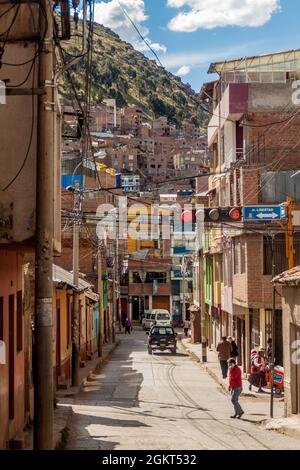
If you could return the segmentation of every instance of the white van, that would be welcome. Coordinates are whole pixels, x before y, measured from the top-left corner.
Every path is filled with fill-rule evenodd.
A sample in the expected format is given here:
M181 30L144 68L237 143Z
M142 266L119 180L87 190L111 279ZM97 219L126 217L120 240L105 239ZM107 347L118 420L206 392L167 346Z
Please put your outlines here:
M150 330L151 324L155 318L154 313L152 316L152 313L147 313L145 317L144 317L142 321L142 325L145 331L146 330Z
M153 309L151 313L151 328L153 325L170 326L171 324L171 316L168 310L162 309Z

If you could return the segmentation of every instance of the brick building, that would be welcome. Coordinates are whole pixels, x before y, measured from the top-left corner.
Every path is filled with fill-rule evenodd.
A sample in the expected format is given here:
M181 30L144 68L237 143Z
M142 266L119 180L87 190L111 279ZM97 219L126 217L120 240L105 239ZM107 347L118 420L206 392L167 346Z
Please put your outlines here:
M295 169L299 168L300 146L298 130L300 123L297 105L292 102L293 81L300 76L299 58L300 54L299 50L261 56L251 57L212 64L208 72L220 74L220 80L204 84L200 95L212 116L208 126L208 144L211 173L215 174L209 178L209 195L211 207L279 204L285 202L287 195L291 195L296 203L300 201L300 195L298 191L299 179L291 177ZM217 224L207 229L204 262L206 312L209 316L209 342L215 345L222 335L235 335L240 351L240 359L245 373L250 369L250 349L265 345L271 334L271 310L272 299L269 233L276 232L275 245L276 271L280 272L287 268L284 234L276 223L242 223L235 226ZM282 311L279 297L277 297L275 322L277 359L282 364ZM299 247L296 241L295 260L299 258Z

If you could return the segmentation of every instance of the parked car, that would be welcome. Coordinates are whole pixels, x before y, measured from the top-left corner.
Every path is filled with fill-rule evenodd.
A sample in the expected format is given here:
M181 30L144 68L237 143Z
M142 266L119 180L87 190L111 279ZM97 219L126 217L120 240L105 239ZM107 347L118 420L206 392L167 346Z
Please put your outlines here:
M152 350L158 350L162 351L169 350L174 354L176 354L177 348L177 334L174 329L170 326L155 325L151 328L150 332L147 332L148 337L147 344L148 354L152 354Z
M153 319L151 315L151 326L158 325L167 326L171 326L171 316L168 310L162 309L154 309L156 310L152 310L152 315L154 315L154 317Z
M151 326L151 324L155 319L155 314L149 313L147 313L145 317L144 317L142 321L142 325L145 331L146 330L150 330Z

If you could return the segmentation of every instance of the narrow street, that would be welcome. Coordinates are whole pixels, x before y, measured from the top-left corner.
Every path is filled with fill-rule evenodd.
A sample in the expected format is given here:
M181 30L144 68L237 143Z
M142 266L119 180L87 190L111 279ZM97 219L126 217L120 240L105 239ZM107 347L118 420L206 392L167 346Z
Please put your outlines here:
M67 449L100 450L126 450L130 449L145 450L202 450L259 449L263 450L276 449L300 449L300 442L276 433L267 431L247 420L247 410L242 420L231 420L232 409L229 398L219 391L217 385L201 367L189 357L180 344L176 356L167 353L156 353L151 356L147 354L145 333L140 330L127 337L122 336L120 344L105 367L86 385L75 399L64 399L60 406L73 406L74 413L68 426L70 431Z

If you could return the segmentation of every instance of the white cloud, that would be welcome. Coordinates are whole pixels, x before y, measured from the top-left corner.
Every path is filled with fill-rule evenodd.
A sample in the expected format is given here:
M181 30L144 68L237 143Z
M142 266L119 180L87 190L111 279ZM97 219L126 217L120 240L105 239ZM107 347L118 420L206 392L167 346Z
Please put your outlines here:
M181 11L167 24L170 30L182 32L193 32L201 28L206 29L212 29L218 27L230 26L253 27L258 27L263 25L271 19L273 13L280 10L280 0L167 0L167 6L177 8L186 7L190 9Z
M204 52L200 52L188 51L180 53L167 54L163 59L163 65L167 68L173 69L184 68L188 62L190 70L207 66L212 62L220 60L229 59L236 57L240 55L247 55L247 53L258 45L259 45L259 42L250 42L231 47L218 50L212 50Z
M191 70L192 69L188 66L184 65L183 66L179 68L179 69L176 73L177 76L182 77L183 77L189 74Z
M115 32L124 40L132 44L137 50L142 51L149 50L146 44L141 39L128 18L124 14L120 5L121 4L147 41L155 51L165 53L167 49L165 46L151 41L148 36L149 34L149 29L144 24L148 18L145 13L145 7L144 0L110 0L108 1L103 1L95 4L95 21L111 29Z

